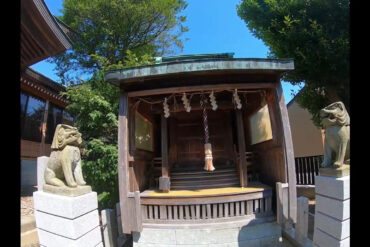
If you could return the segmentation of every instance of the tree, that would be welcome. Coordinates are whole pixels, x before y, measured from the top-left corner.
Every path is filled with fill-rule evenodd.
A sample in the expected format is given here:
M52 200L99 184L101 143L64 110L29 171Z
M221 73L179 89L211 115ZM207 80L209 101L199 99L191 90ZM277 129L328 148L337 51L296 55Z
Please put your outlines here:
M348 109L349 103L349 0L343 0L258 0L242 0L237 7L237 13L246 23L251 32L258 38L264 41L270 49L270 56L276 58L293 58L295 63L295 70L283 76L284 80L290 82L294 85L302 82L306 85L297 97L297 102L312 113L314 122L319 126L318 111L329 103L342 100Z
M73 49L65 52L51 59L53 63L57 65L56 69L64 84L71 80L76 83L75 78L71 77L71 72L75 73L93 73L100 69L99 63L92 55L98 56L107 59L110 64L116 64L125 60L129 50L133 53L139 56L147 54L154 56L160 56L173 53L174 51L183 47L180 35L188 30L183 24L187 18L178 14L187 6L184 0L108 0L64 0L62 12L64 16L58 17L74 31L73 40Z
M182 24L187 18L178 14L187 6L183 0L158 0L154 1L146 0L64 0L61 20L78 33L74 37L73 50L61 54L53 58L60 76L65 84L69 81L68 75L72 71L92 73L93 77L85 82L70 86L64 94L69 102L66 110L76 118L76 126L82 134L84 141L82 156L82 168L86 180L98 194L99 208L112 208L118 200L118 182L117 165L118 161L117 136L119 93L118 88L104 81L104 72L108 70L150 64L154 63L154 57L169 53L182 48L181 34L187 30Z

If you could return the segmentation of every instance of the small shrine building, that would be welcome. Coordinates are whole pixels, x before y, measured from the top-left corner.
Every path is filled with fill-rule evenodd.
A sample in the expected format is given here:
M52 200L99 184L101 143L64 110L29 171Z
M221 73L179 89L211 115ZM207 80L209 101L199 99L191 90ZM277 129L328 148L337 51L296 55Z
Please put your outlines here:
M275 188L276 182L289 183L289 199L286 203L289 210L289 217L292 222L296 222L296 183L294 157L288 115L280 81L282 74L294 69L294 61L289 59L234 58L232 53L216 54L192 55L159 58L156 64L106 72L104 79L120 88L118 137L119 159L118 165L120 204L123 232L128 234L141 231L146 228L159 228L163 227L180 228L221 223L246 225L253 220L255 224L276 221L276 209Z

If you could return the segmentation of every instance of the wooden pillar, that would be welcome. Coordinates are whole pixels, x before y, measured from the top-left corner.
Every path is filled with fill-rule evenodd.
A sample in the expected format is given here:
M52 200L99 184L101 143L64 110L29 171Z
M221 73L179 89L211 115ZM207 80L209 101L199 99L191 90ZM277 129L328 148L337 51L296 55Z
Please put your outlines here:
M46 156L45 146L46 130L47 124L48 110L49 106L49 102L50 101L46 100L45 108L43 117L42 130L42 135L40 147L40 156Z
M239 169L240 183L242 187L247 187L248 179L247 175L247 171L246 154L245 155L246 149L245 140L244 129L243 118L241 110L237 109L236 112L236 117L237 131L239 151L240 158L239 161Z
M161 118L161 141L162 161L162 175L159 179L159 189L163 191L168 192L170 189L169 168L168 170L168 137L167 124L167 120L162 113Z
M289 218L296 224L297 211L297 207L296 184L296 179L295 164L293 146L289 118L287 108L286 106L282 88L280 81L278 81L276 89L277 99L279 107L281 119L283 135L284 136L283 141L283 145L285 152L284 151L285 161L285 165L287 173L287 177L289 189L288 188L289 198Z
M121 91L119 100L118 139L118 170L119 190L120 206L121 216L121 220L123 233L127 234L131 234L131 222L130 218L136 217L133 215L131 215L130 205L128 197L129 189L129 179L128 148L129 150L128 143L128 98L127 93Z

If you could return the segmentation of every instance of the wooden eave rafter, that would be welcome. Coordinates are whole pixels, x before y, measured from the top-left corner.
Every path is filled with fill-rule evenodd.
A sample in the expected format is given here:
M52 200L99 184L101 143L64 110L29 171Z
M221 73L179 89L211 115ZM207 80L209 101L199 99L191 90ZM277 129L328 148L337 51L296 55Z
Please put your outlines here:
M72 44L68 36L64 32L50 12L47 8L43 0L22 0L21 3L21 68L23 69L35 63L44 59L55 55L65 50L70 48Z

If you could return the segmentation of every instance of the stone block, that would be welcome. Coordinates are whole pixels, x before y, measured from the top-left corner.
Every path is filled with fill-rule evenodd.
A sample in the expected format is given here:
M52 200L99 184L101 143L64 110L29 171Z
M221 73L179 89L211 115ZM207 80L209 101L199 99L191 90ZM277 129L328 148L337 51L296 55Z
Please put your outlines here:
M176 244L176 239L175 230L171 229L147 229L142 229L144 230L140 233L134 232L132 234L134 244L135 243L139 243L158 244L168 244L166 245L172 244Z
M42 156L37 158L37 183L38 191L43 191L43 187L45 183L44 174L47 163L49 159L50 158L46 156Z
M100 242L99 244L94 247L105 247L103 243L104 242Z
M210 246L225 247L254 246L276 246L280 246L281 234L281 227L275 223L264 223L256 225L243 227L242 228L233 226L227 228L213 229L212 228L202 229L156 229L144 228L141 233L133 233L133 241L135 247L146 246L179 246L183 247L188 246Z
M73 188L65 186L66 187L61 187L45 184L44 183L43 191L46 192L58 195L74 197L78 196L92 192L91 186L87 185L82 186L78 186Z
M98 210L95 210L74 219L70 219L53 215L36 210L35 212L36 224L37 228L59 235L63 236L67 238L76 239L87 233L95 228L99 225L99 217Z
M325 247L349 247L350 245L350 239L349 237L345 239L340 241L336 239L322 231L316 228L315 231L313 243L314 246Z
M256 240L250 240L239 242L226 243L214 244L208 245L206 246L219 247L239 247L243 246L248 247L260 247L260 240L258 239L254 239ZM182 247L182 245L180 246Z
M348 176L350 175L350 166L348 165L342 165L341 167L337 168L321 168L319 169L319 173L322 177L323 176L338 177L336 178Z
M117 222L116 217L115 210L111 209L101 210L101 215L103 230L103 238L105 247L116 247L117 245L117 239L118 235Z
M272 247L270 246L278 247L282 246L282 237L274 236L272 237L264 238L260 239L260 246L263 247ZM245 245L248 246L250 245Z
M265 224L260 224L252 226L248 226L244 227L240 230L239 237L238 236L239 241L243 241L253 239L259 239L274 236L281 236L281 230L282 232L281 226L276 223L263 223Z
M324 196L326 196L340 200L346 200L350 198L350 176L343 177L339 178L330 177L326 176L316 176L315 179L315 190L316 194Z
M317 228L337 239L340 240L344 239L350 236L350 219L344 220L345 221L340 221L328 216L324 215L319 212L318 211L315 215L315 228Z
M73 219L92 211L98 208L97 192L93 192L79 196L75 197L69 197L47 193L40 191L36 191L38 192L33 193L34 205L34 209L40 211L69 219Z
M38 229L39 243L44 246L51 247L95 247L102 242L100 226L99 226L77 239L72 239L68 238L45 231L41 229Z
M324 214L332 217L341 221L348 219L350 216L350 199L348 199L344 201L331 198L323 196L316 195L316 204L315 208L316 212L320 212Z
M218 229L176 229L176 244L180 245L187 244L191 245L200 244L207 244L226 243L237 242L238 240L239 228L233 227L234 228Z

